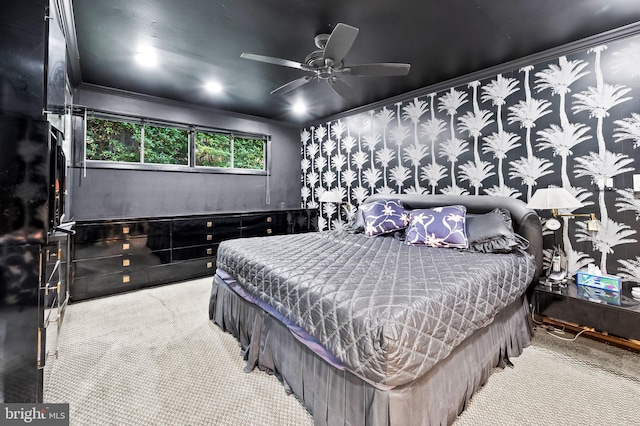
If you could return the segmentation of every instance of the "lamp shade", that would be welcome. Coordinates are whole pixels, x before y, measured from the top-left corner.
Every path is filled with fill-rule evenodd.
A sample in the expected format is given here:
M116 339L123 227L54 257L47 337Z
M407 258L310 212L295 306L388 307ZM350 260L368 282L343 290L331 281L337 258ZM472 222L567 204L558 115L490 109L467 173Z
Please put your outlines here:
M341 203L342 199L341 195L334 191L324 191L319 200L319 202L326 203Z
M563 188L557 187L539 188L533 195L527 204L527 208L539 210L570 209L574 209L582 207L581 202L574 197L570 192Z

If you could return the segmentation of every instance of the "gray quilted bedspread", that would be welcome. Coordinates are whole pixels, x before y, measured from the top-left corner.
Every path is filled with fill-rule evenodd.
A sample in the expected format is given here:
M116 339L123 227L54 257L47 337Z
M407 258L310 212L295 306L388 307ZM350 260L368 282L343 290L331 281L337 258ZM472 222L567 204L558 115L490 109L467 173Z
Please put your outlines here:
M529 254L487 254L467 252L455 249L408 246L390 236L369 237L338 231L233 240L220 243L217 257L217 266L232 275L247 290L307 331L355 373L375 382L395 386L410 382L421 376L475 331L491 322L496 313L521 295L533 278L535 267L533 259Z

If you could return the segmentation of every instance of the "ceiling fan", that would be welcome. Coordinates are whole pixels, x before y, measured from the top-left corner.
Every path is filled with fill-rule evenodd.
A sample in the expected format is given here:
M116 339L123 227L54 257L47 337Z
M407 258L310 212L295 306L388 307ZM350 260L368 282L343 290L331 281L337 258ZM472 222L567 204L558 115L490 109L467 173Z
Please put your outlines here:
M352 99L356 96L353 90L340 76L344 75L377 77L392 76L402 76L407 75L410 69L410 64L398 63L375 63L344 66L344 58L351 48L360 29L339 22L330 34L318 34L314 40L318 49L306 56L304 63L278 58L250 53L242 53L240 57L248 59L298 69L312 74L297 79L287 83L271 92L271 94L283 94L298 88L314 80L325 80L336 93L346 99Z

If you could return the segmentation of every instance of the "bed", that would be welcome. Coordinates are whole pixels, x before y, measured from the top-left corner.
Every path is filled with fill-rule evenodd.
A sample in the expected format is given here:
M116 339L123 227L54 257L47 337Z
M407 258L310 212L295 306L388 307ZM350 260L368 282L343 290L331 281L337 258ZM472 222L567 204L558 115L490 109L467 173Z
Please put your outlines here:
M531 328L526 290L542 270L542 235L539 217L521 201L504 197L402 194L371 196L362 206L400 205L412 220L407 229L375 236L352 230L342 230L226 241L220 244L209 306L210 320L239 339L248 372L257 367L276 375L313 415L315 424L401 425L406 424L451 424L467 405L473 393L484 384L494 367L508 365L510 357L518 356L530 342ZM477 251L436 242L434 247L410 244L410 231L419 212L441 212L441 206L454 206L463 212L465 231L471 231L471 224L486 231L495 227L481 221L500 214L517 239L518 247L496 250L495 240L475 240ZM448 214L453 227L461 217ZM463 245L472 247L470 235Z

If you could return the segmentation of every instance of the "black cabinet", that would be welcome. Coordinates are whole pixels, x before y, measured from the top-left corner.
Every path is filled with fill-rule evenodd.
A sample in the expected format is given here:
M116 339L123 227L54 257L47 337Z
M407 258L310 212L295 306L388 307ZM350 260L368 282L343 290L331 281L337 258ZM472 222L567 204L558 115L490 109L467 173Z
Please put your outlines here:
M42 402L42 363L44 359L44 350L45 334L43 330L44 312L40 304L39 277L45 273L41 258L41 245L19 245L17 246L0 246L0 341L2 356L0 367L0 393L3 402Z
M60 158L52 139L52 128L45 120L45 109L55 112L64 112L66 44L58 20L57 2L52 0L3 1L0 34L0 56L3 60L0 75L0 355L0 402L11 403L42 402L42 371L46 358L46 323L52 313L51 309L63 300L66 266L60 247L47 245L53 242L51 225L57 225L62 214L60 184L56 189L56 170L51 161Z
M0 364L0 402L37 402L42 400L42 372L38 370L44 365L45 337L44 317L47 303L57 299L58 288L57 283L50 286L46 280L60 271L57 259L52 259L46 246L52 230L52 203L51 177L52 128L48 122L36 119L0 116L0 351L3 355Z
M188 216L182 217L133 219L125 221L102 221L77 223L73 261L75 277L71 292L71 300L75 301L118 293L150 286L211 275L215 272L215 259L220 242L234 238L276 235L314 230L317 222L317 211L296 209L284 211Z
M632 297L629 283L623 283L622 292L618 293L605 292L589 287L577 286L572 280L566 287L551 287L539 285L534 288L533 302L535 311L539 315L563 322L593 328L597 331L619 337L629 339L640 340L640 302Z

